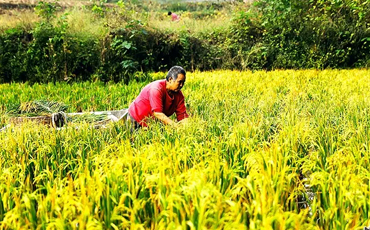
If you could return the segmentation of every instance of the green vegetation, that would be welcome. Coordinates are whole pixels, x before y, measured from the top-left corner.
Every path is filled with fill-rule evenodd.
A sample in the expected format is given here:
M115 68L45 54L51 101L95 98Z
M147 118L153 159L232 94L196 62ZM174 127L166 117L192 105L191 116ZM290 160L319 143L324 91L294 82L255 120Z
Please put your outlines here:
M177 130L154 123L147 130L141 129L131 135L124 124L114 124L108 128L95 130L88 125L82 126L77 130L73 127L58 130L32 124L12 127L0 134L0 224L2 229L52 229L57 228L122 229L126 228L139 229L152 228L229 229L360 229L370 225L369 149L370 125L370 72L366 70L331 70L321 71L312 70L308 71L289 71L255 72L223 71L190 73L183 91L191 118L190 122ZM127 107L145 83L130 82L129 86L122 84L81 83L75 84L58 83L41 85L15 84L1 84L0 104L46 99L60 101L69 105L68 111L74 111L81 106L83 111L120 109ZM315 195L313 201L305 201L311 205L311 210L300 207L298 201L306 192L305 185L310 186Z
M241 3L174 3L160 4L153 1L122 1L107 4L97 1L93 4L80 8L60 8L54 3L39 3L35 9L35 13L14 13L14 17L0 16L0 82L26 81L33 82L44 82L98 80L105 82L110 81L129 81L135 72L165 71L174 65L179 64L190 70L231 69L261 69L342 68L367 67L370 57L370 33L368 29L370 22L370 4L367 0L351 1L308 1L258 0L252 5ZM167 10L176 12L182 17L179 22L171 22Z

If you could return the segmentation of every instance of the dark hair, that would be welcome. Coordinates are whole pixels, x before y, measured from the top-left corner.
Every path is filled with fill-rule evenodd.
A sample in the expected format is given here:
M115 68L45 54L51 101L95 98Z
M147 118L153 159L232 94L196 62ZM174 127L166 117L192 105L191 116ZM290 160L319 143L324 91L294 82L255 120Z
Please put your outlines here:
M186 73L184 69L180 66L175 66L171 67L167 74L166 79L168 82L170 77L172 77L173 80L176 80L178 76L178 74L184 74L182 75L186 76Z
M171 15L173 13L170 11L169 10L168 15Z

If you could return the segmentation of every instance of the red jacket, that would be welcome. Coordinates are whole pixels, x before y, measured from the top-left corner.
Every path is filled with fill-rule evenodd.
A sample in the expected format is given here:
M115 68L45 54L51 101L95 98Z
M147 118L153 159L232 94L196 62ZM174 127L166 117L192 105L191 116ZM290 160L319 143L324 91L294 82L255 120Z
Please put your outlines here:
M129 113L139 124L143 126L147 126L145 120L153 117L153 112L160 112L164 113L168 117L175 113L178 121L188 117L184 101L184 97L181 91L175 94L171 97L168 93L166 89L166 80L158 80L151 83L144 87L137 98L131 104L129 108Z

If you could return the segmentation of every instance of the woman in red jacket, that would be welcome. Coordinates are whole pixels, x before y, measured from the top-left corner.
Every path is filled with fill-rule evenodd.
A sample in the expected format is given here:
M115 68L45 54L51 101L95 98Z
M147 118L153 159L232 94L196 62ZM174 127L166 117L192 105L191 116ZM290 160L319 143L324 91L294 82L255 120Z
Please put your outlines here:
M186 72L181 66L174 66L169 71L165 79L152 82L144 87L137 98L132 102L129 108L128 119L134 124L135 128L142 126L146 127L148 119L155 118L167 125L175 126L178 124L169 118L174 113L176 113L177 121L182 121L189 117L187 113L184 101L184 97L181 90L186 80Z

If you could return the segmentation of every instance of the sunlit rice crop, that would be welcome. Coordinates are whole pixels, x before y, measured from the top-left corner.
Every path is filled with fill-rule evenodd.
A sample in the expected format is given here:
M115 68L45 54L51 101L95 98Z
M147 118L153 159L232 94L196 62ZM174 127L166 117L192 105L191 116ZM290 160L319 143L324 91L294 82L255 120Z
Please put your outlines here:
M79 129L69 126L59 130L30 123L15 125L0 133L0 226L5 229L62 229L146 229L187 229L360 229L370 225L369 143L370 131L370 70L292 71L253 72L221 71L188 73L183 92L191 119L187 125L174 129L153 122L148 129L130 133L124 123L113 124L105 129L93 129L90 124L82 124ZM0 101L1 125L7 123L6 110L10 104L38 100L57 101L68 105L68 112L113 110L126 108L147 82L126 84L78 83L70 85L62 83L41 85L15 84L0 85ZM314 194L313 200L306 198L308 186ZM304 208L299 204L303 199L310 208Z

